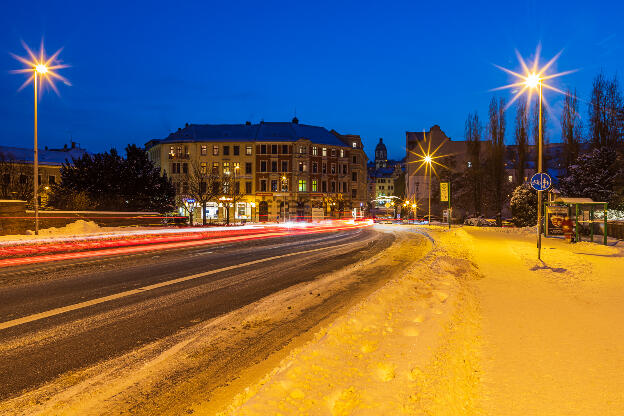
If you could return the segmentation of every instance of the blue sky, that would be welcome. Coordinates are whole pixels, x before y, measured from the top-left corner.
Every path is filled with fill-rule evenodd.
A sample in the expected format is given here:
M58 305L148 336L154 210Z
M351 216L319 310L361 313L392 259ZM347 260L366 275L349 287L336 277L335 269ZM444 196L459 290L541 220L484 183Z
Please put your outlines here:
M556 86L576 89L583 100L588 98L593 77L602 69L607 75L621 74L624 67L622 23L624 8L621 2L520 1L513 4L506 2L338 2L153 1L149 2L13 2L4 5L0 21L0 114L2 145L32 146L32 87L17 91L25 77L8 72L21 66L8 53L25 54L20 40L38 49L42 36L50 53L63 46L62 60L72 66L62 71L73 86L59 85L60 97L48 90L40 101L40 146L58 147L72 138L92 152L164 137L185 123L242 123L246 121L289 121L296 110L299 121L362 136L369 154L382 136L392 158L404 157L405 130L421 131L437 123L453 139L462 139L466 114L475 111L485 120L492 88L510 82L509 76L493 67L493 63L519 70L514 49L530 60L538 43L542 42L544 59L564 50L554 70L580 69L575 73L559 79ZM550 93L546 96L558 119L561 98ZM550 134L553 139L559 138L558 120L551 120ZM510 111L507 140L512 142L513 116ZM587 103L581 102L582 115L586 114ZM495 93L510 98L510 91Z

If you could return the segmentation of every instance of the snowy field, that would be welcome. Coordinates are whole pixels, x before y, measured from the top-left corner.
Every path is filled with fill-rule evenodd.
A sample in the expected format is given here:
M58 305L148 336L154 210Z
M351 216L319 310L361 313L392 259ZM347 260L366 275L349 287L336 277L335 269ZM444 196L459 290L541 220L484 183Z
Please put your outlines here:
M448 231L441 228L424 229L436 243L423 261L409 268L330 325L317 332L314 339L292 353L258 382L248 386L219 414L224 415L414 415L624 415L624 252L620 244L609 246L587 243L569 245L558 239L544 239L543 262L537 261L534 235L529 229L516 232L465 227Z

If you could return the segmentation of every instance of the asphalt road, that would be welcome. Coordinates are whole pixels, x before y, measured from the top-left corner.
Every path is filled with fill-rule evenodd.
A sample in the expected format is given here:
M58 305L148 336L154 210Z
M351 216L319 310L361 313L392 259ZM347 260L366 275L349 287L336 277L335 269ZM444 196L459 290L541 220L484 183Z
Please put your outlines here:
M68 372L86 367L120 355L141 346L247 305L273 293L358 261L384 249L390 244L392 238L367 228L337 232L280 238L216 246L165 251L103 259L47 264L0 270L0 396L0 400L16 396Z

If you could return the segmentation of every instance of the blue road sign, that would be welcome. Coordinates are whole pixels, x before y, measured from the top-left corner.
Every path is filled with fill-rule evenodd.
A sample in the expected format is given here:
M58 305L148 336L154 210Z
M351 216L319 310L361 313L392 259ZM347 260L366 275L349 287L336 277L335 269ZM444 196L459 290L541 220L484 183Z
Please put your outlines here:
M551 187L552 183L552 178L546 173L537 173L532 176L531 181L531 185L535 190L540 191L546 191Z

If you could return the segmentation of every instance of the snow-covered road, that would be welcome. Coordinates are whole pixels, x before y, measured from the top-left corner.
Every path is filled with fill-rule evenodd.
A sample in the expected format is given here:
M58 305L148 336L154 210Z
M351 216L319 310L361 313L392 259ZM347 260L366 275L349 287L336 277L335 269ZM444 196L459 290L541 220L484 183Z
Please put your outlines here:
M443 229L425 230L435 242L428 256L405 271L317 334L313 340L293 352L260 381L247 387L223 410L222 415L356 415L422 414L436 415L624 415L624 274L623 248L586 243L569 245L560 240L548 239L544 242L543 263L537 261L533 234L506 230L465 227L449 231ZM202 406L194 408L202 415Z

